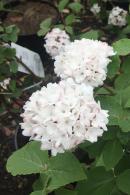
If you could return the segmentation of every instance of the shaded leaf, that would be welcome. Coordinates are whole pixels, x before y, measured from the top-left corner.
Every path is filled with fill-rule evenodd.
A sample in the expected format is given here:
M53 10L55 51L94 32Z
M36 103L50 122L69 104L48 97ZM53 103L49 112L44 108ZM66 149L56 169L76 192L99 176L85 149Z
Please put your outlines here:
M113 46L118 55L124 56L130 54L130 39L128 39L124 38L126 39L122 39L118 41L116 41L113 45Z
M75 22L75 18L74 14L72 14L68 15L65 19L65 23L66 25L70 25Z
M120 66L120 60L119 56L115 55L117 56L113 56L112 59L113 60L109 63L108 68L108 75L107 73L108 77L112 78L113 77L118 73Z
M70 26L66 26L65 28L66 32L72 35L73 33L73 28Z
M40 190L42 191L35 191L30 194L31 195L47 195L44 191Z
M127 170L126 170L117 177L116 183L118 187L121 191L125 193L130 194L130 169L129 169Z
M72 2L74 3L70 3L68 7L73 11L73 12L78 13L82 10L80 9L83 9L83 5L78 2Z
M67 5L69 1L70 0L60 0L58 6L59 11L65 10L64 9Z
M95 167L97 168L93 168L87 171L87 178L89 178L85 181L79 182L77 186L78 195L88 195L86 194L95 195L110 195L115 185L114 178L112 171L107 171L103 168L105 167Z
M77 195L77 192L72 190L65 189L61 188L62 189L59 189L55 191L55 195Z
M81 165L77 159L75 158L73 154L69 153L63 153L65 154L60 154L55 157L52 158L48 165L48 168L47 175L51 177L49 178L54 178L49 182L48 186L48 190L52 190L65 185L69 183L86 179L86 176Z
M105 145L103 151L103 160L106 167L108 169L114 168L114 167L119 161L122 158L123 154L123 149L119 141L117 140L111 140L113 141L108 141Z
M99 31L97 30L91 30L87 32L80 35L80 38L83 38L97 40L99 37Z

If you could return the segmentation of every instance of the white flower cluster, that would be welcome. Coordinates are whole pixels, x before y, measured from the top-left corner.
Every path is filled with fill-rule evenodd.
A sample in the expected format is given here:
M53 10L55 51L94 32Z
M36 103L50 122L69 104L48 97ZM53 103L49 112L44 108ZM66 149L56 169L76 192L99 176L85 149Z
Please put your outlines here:
M53 83L55 84L49 83L47 87L43 87L40 91L33 93L29 100L24 107L25 111L22 115L24 121L21 125L24 130L23 135L27 136L31 136L31 139L36 140L41 142L41 149L46 150L51 150L53 156L58 153L62 153L66 150L69 150L74 148L79 144L87 140L91 142L97 141L97 137L102 135L103 131L107 130L106 124L108 123L108 115L107 111L101 109L100 104L95 102L93 95L93 88L84 84L76 84L72 79L62 80L59 84Z
M62 50L58 56L56 56L54 64L55 68L55 73L63 79L65 79L69 77L73 78L76 83L84 83L88 85L88 84L94 87L96 87L102 85L104 80L106 79L107 67L107 66L110 61L109 57L115 55L115 54L112 47L107 44L107 43L96 40L83 39L81 40L76 40L65 47L63 52Z
M100 14L101 8L98 3L97 3L93 4L93 5L90 9L91 12L95 15L97 15L99 12Z
M112 24L112 25L121 27L126 25L127 21L126 22L127 11L117 6L118 7L114 7L111 11L109 15L108 24Z
M0 81L0 86L4 89L6 90L8 85L9 85L11 79L10 78L6 78L8 79L4 79L1 83Z
M46 41L44 46L48 54L54 59L60 52L60 51L64 50L64 46L70 43L70 39L68 35L64 30L60 30L59 28L54 28L51 32L47 33L47 35L45 37L45 41Z
M41 149L46 150L51 150L52 155L56 155L58 153L63 153L64 151L73 149L79 144L87 140L91 142L96 142L99 136L102 136L103 132L107 130L106 126L108 122L108 111L101 109L100 104L95 102L93 95L93 87L95 87L103 84L103 82L106 78L107 66L110 61L109 57L115 54L112 47L108 46L108 44L104 42L86 39L76 40L64 46L64 49L60 48L57 53L58 54L53 55L56 74L63 79L58 84L54 83L49 83L46 87L42 87L42 89L33 93L29 100L24 107L24 112L22 115L23 119L23 123L20 124L23 130L23 135L30 136L32 140L36 140L41 142Z

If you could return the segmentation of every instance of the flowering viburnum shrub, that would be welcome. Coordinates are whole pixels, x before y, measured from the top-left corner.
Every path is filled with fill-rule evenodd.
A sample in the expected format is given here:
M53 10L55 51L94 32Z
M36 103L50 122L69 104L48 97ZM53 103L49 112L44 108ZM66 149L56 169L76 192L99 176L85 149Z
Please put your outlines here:
M62 52L57 56L56 56L54 65L55 67L55 73L63 79L65 79L69 77L72 77L75 81L77 83L84 83L96 87L103 84L103 82L106 78L107 70L107 66L111 60L110 59L109 57L115 55L115 54L112 47L110 47L107 43L99 41L95 40L97 41L87 39L83 39L81 40L76 40L65 47L64 51Z
M45 42L46 42L44 46L45 46L47 53L50 54L51 57L54 58L60 53L60 51L64 50L64 47L70 43L70 39L68 34L63 30L60 30L59 28L55 28L45 36Z
M47 18L41 23L38 35L45 39L45 48L52 60L48 67L44 66L46 75L44 79L31 77L28 81L33 83L34 88L27 87L23 89L21 94L16 93L13 86L22 86L21 82L25 79L27 84L27 75L22 75L22 78L15 83L13 79L18 75L6 74L6 70L2 70L6 62L9 66L10 70L15 67L12 61L13 55L6 49L8 56L3 58L1 71L2 69L1 81L7 78L11 78L9 86L0 93L1 99L7 106L11 98L13 101L16 94L15 102L11 104L15 107L23 102L17 119L22 135L29 138L29 142L23 147L12 154L7 163L7 170L13 175L39 174L39 178L34 182L32 195L99 195L125 195L130 194L130 133L130 33L130 24L129 20L130 14L128 1L108 0L91 0L87 1L71 0L54 0L54 6L57 10L59 20L55 23L54 18ZM14 138L16 145L17 133L17 127ZM40 81L41 84L38 89L36 81ZM16 115L16 109L14 109L11 115ZM48 75L48 69L51 70ZM28 88L28 94L25 89ZM8 96L4 100L5 95ZM5 51L2 50L2 55ZM50 57L47 62L50 62Z
M109 15L108 24L112 24L112 25L121 27L126 25L127 21L126 22L127 11L124 11L126 10L119 8L121 7L114 7L111 11Z
M100 103L96 103L93 97L93 88L89 86L83 84L79 85L74 83L73 79L67 79L69 80L62 81L58 84L54 83L54 84L51 83L44 87L39 91L33 93L29 100L24 107L25 111L22 115L24 121L21 125L24 130L23 135L27 136L31 136L31 139L36 140L41 142L41 148L44 150L52 150L52 155L56 155L58 153L62 153L66 150L70 150L86 140L93 142L97 141L98 136L102 135L104 130L107 130L106 124L108 123L108 116L107 111L101 110Z

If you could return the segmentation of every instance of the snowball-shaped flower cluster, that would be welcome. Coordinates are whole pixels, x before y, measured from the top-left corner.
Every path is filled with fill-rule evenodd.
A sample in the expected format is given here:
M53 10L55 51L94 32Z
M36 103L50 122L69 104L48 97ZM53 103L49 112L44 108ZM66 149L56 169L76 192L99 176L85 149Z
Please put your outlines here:
M101 8L98 3L97 3L93 4L93 5L90 9L91 12L95 15L97 15L99 12L100 14Z
M70 39L67 33L63 30L57 29L59 28L54 28L51 32L47 33L47 35L45 37L45 44L44 46L48 54L53 58L55 58L55 56L57 56L63 49L64 51L64 46L70 43Z
M55 73L63 79L65 79L69 77L73 78L76 83L84 83L88 85L88 84L92 86L96 87L103 84L103 82L106 78L107 68L107 66L110 61L109 57L115 55L115 54L112 47L107 44L107 43L96 40L83 39L81 40L76 40L65 47L63 52L62 50L58 56L56 56L54 64L55 68Z
M6 90L9 84L11 79L9 78L5 79L4 80L0 82L0 86L4 89Z
M66 150L69 150L74 148L79 144L87 140L93 142L97 141L98 136L100 136L104 133L102 132L107 130L106 126L108 122L108 115L107 111L101 109L100 103L96 103L93 97L93 88L84 84L76 84L72 79L68 79L57 83L49 83L46 87L42 87L42 89L33 93L29 100L24 107L25 112L22 115L23 119L23 123L21 125L24 130L23 135L27 136L31 136L31 140L36 140L41 142L41 148L44 150L51 150L53 156L58 153L62 153Z
M108 24L112 24L112 25L121 27L126 25L127 21L126 22L127 11L117 6L118 7L114 7L111 11L109 15Z
M111 56L115 55L113 48L104 42L91 40L87 39L77 40L70 42L69 38L64 39L60 30L55 29L45 37L47 37L45 46L48 51L55 60L54 64L55 68L55 73L63 79L58 84L54 83L49 83L46 87L42 87L42 90L34 92L24 107L24 112L22 115L23 119L23 123L20 124L23 129L23 135L30 136L32 140L36 140L41 142L41 149L51 151L52 155L56 155L58 153L63 153L64 151L74 149L79 144L87 140L91 142L97 141L98 137L102 136L103 132L107 130L108 116L108 111L101 109L100 104L95 102L93 95L93 88L103 84L103 82L106 78L107 66L110 61ZM57 45L57 51L53 46ZM52 32L56 32L51 36ZM60 39L64 41L59 41ZM57 35L59 31L59 35Z

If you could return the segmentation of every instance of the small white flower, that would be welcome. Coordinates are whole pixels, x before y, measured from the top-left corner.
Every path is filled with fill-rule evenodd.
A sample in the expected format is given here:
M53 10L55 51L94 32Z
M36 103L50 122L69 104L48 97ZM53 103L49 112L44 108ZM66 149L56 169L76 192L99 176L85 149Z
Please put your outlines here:
M54 64L55 68L55 73L63 79L70 78L68 77L73 78L76 83L85 83L90 85L96 87L103 84L103 82L106 78L107 68L107 66L111 60L108 58L111 56L115 55L115 54L112 47L107 44L107 43L96 40L83 39L81 40L76 40L65 47L63 52L62 50L58 56L56 56Z
M56 28L52 29L52 31L48 33L47 34L45 37L45 44L44 46L48 54L54 59L59 53L61 51L64 49L64 46L70 43L70 39L68 35L64 30L60 30L59 28Z
M22 114L23 122L21 126L23 130L23 135L30 136L32 140L36 140L41 142L41 149L46 150L51 150L53 156L59 153L63 153L64 151L73 149L79 144L87 140L91 142L97 141L98 137L102 136L103 132L107 130L106 126L108 122L108 111L102 110L99 103L96 103L93 97L93 88L84 84L77 84L71 79L67 79L57 84L55 83L53 84L51 83L44 87L40 90L33 93L29 100L24 107L24 113Z
M98 3L97 3L93 4L93 5L90 9L91 12L95 15L97 15L99 12L100 14L101 8Z
M0 86L4 89L6 90L8 85L9 85L11 79L9 78L6 79L0 82Z
M127 24L126 17L128 12L125 10L121 8L120 9L117 5L117 7L114 7L111 11L109 15L108 24L112 24L112 25L121 27L126 25Z

